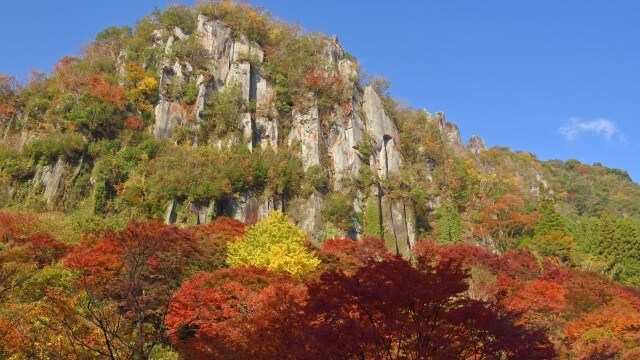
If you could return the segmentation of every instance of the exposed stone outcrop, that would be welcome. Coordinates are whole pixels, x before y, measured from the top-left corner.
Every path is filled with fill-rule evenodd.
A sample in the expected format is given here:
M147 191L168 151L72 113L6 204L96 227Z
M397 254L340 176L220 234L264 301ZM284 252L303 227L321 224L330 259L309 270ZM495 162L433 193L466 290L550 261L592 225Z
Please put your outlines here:
M177 218L177 203L174 199L174 201L170 201L165 212L165 216L164 219L165 223L169 224L173 224L176 222Z
M252 85L251 66L249 63L233 63L226 80L225 85L221 88L223 89L228 86L233 86L238 83L241 87L244 100L248 102L253 99L250 98ZM242 115L241 126L242 127L243 141L249 145L247 146L251 149L253 145L252 143L253 137L252 120L251 113L247 112Z
M549 183L541 174L535 174L535 180L531 181L530 191L532 195L539 197L545 193L552 195L554 192Z
M380 178L385 179L389 174L397 172L402 165L402 161L398 147L396 146L399 137L397 128L393 121L385 112L381 99L372 87L365 87L362 107L366 120L366 129L373 143L375 169L376 169Z
M380 179L385 179L390 175L397 173L401 168L403 163L400 151L398 146L399 136L397 128L395 124L385 111L380 98L371 86L364 89L363 110L366 120L366 129L373 143L373 163ZM415 221L412 208L402 201L390 198L378 187L377 191L381 208L381 222L388 231L387 237L392 235L393 239L387 239L387 244L393 243L397 252L406 256L410 256L410 251L415 241Z
M362 165L362 161L361 156L356 149L364 140L364 124L358 112L354 110L360 105L354 100L347 109L340 109L337 113L333 123L330 128L327 142L329 154L331 160L333 176L333 190L339 190L342 180L357 176Z
M159 71L159 85L160 89L159 100L154 109L155 121L153 132L154 136L158 138L171 138L176 126L186 124L190 112L178 101L168 96L166 89L176 82L180 83L184 83L188 82L187 75L193 71L190 65L185 65L186 69L177 61L170 63L167 57L161 65ZM171 53L173 44L177 41L184 40L187 36L180 28L174 28L172 32L160 29L153 32L153 39L155 47L163 49L166 56Z
M380 97L372 87L365 88L363 93L359 92L355 82L358 74L357 65L347 58L336 36L325 40L322 55L326 62L328 75L338 78L343 88L352 90L351 100L343 104L335 104L333 109L321 119L315 97L310 94L307 103L312 105L306 108L293 108L291 115L291 130L283 134L273 100L274 96L273 86L264 78L260 64L264 59L263 51L242 36L233 36L231 30L219 21L199 15L196 31L209 55L207 70L196 73L189 63L163 63L160 75L161 95L155 109L156 121L153 134L160 138L172 138L176 126L192 125L196 128L206 120L202 117L208 94L236 84L241 87L244 100L255 104L255 110L242 115L242 143L247 144L249 149L270 147L277 151L279 143L285 142L287 146L298 149L305 170L318 165L325 167L331 178L331 191L343 191L342 183L358 179L362 166L371 165L381 180L399 172L404 163L398 146L399 134L395 124L385 111ZM264 198L246 192L204 207L186 203L188 213L195 214L201 224L214 214L231 216L247 223L264 217L272 210L284 210L282 199ZM415 222L412 209L406 203L391 198L380 191L377 195L381 200L380 223L386 226L398 251L407 255L415 239ZM326 234L326 225L322 216L323 195L315 194L305 199L291 199L285 208L299 226L306 231L316 240L322 240ZM198 95L193 107L187 107L179 100L171 99L165 90L174 82L186 83L195 76ZM164 49L167 55L175 42L182 41L188 36L178 28L169 33L160 31L155 34L156 46ZM176 204L170 203L165 221L176 221ZM238 139L231 139L228 144L219 139L214 146L239 146ZM368 159L358 151L359 146L372 147L372 154ZM359 193L354 202L362 212L363 195ZM354 219L354 231L350 236L359 237L360 224Z
M390 232L385 236L393 236L393 243L397 253L407 257L411 256L411 250L415 243L416 238L415 219L412 208L401 201L395 201L384 195L381 199L383 226Z
M159 138L172 138L175 126L192 124L195 129L206 120L201 117L205 107L206 97L210 91L219 91L229 86L240 86L244 100L254 102L263 112L255 114L248 112L242 115L242 140L251 149L255 146L265 147L269 143L275 148L278 142L278 122L272 115L271 103L272 93L271 87L262 76L260 69L251 64L260 63L264 60L264 53L260 47L250 42L243 36L233 36L231 30L219 20L209 20L205 15L199 15L196 31L201 40L202 45L209 53L209 61L207 67L210 76L206 77L201 73L196 75L190 64L181 64L176 61L173 65L165 62L160 75L160 99L155 108L155 118L154 135ZM185 107L183 103L169 98L164 90L175 81L187 83L192 76L197 76L198 95L193 109ZM164 47L166 55L170 53L172 45L177 41L183 40L188 36L177 27L168 37L165 44L162 39L167 35L162 31L154 32L155 46ZM228 146L237 143L232 138Z
M275 210L284 211L284 205L282 200L278 198L272 197L263 197L258 203L258 211L257 215L258 219L266 218L270 212Z
M461 138L460 132L458 126L455 124L447 121L444 112L435 112L434 119L438 127L441 132L445 137L453 148L455 150L461 153L465 148Z
M211 218L213 214L213 210L212 206L213 204L199 204L189 203L189 213L196 215L196 224L207 224Z
M159 101L154 110L155 117L154 134L157 138L171 138L174 130L177 125L181 125L185 123L188 115L188 113L181 104L168 100L162 96Z
M324 147L322 136L320 120L317 107L314 104L304 115L294 109L292 115L292 119L293 125L288 138L288 145L291 146L296 142L300 147L300 153L303 165L305 170L312 166L321 164Z
M204 75L200 74L197 78L198 95L195 104L196 114L196 118L198 126L199 126L203 123L204 119L202 114L205 109L206 100L209 90L210 86L209 82L205 79Z
M215 20L209 20L205 15L199 15L198 18L197 32L201 37L202 44L209 52L211 56L212 72L217 86L223 86L230 70L231 64L233 58L232 53L232 49L234 45L234 41L232 36L231 29L224 25L221 21Z
M323 198L317 194L313 194L307 199L299 199L290 204L290 208L288 212L295 223L303 230L307 232L314 241L320 241L324 239L325 235L325 230L324 221L321 212L322 210Z
M274 105L273 100L274 95L272 86L266 80L262 75L261 71L257 70L252 72L252 83L255 84L255 92L251 97L256 103L255 125L254 132L254 147L260 147L263 149L269 146L276 150L279 139L279 124L277 120L277 112Z
M338 38L335 34L333 36L325 40L325 44L322 55L327 61L329 66L332 66L336 64L342 59L343 59L345 54L344 50L340 44L339 46Z
M42 185L44 188L43 197L49 205L60 195L62 195L65 189L78 175L84 162L80 161L75 167L68 163L61 157L59 157L54 165L50 165L38 166L34 178L34 182L35 186Z
M259 208L259 203L256 197L249 193L242 193L244 194L239 194L233 199L228 200L226 203L229 208L228 212L232 217L245 223L252 223L256 221L258 216Z
M487 150L487 147L483 139L475 135L473 135L469 141L467 147L468 150L473 154L479 154L479 153Z

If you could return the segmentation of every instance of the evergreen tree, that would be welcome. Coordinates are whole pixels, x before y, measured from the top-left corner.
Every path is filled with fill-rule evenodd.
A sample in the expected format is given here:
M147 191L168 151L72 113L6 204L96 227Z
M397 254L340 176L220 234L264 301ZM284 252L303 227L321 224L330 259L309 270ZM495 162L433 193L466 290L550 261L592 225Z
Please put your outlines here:
M439 231L438 241L443 244L449 244L456 243L462 240L462 221L458 210L454 207L440 207L435 211L438 218L437 222Z
M539 221L534 230L536 235L543 235L547 234L551 232L557 231L565 233L569 233L566 219L562 215L556 211L552 202L547 200L541 202L540 209L540 217Z

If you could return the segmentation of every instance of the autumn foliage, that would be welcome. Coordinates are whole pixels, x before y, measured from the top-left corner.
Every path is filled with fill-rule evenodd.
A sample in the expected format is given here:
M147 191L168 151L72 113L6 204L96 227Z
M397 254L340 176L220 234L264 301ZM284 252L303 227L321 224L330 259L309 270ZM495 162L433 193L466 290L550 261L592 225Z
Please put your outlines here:
M284 275L275 273L263 268L249 267L236 267L205 274L199 274L184 284L172 301L166 321L175 345L185 357L193 359L223 359L246 358L256 356L263 358L271 352L276 359L276 353L284 354L284 350L278 344L287 340L287 333L294 328L287 326L288 319L296 313L306 297L305 288Z
M187 359L340 359L363 358L415 359L549 359L556 358L595 359L634 359L640 349L640 296L636 288L622 287L605 277L537 258L528 250L508 251L501 255L469 244L440 245L424 240L414 248L413 263L389 253L380 239L371 237L356 241L349 238L331 238L316 247L304 243L265 252L273 262L279 256L310 257L321 263L303 277L285 267L228 263L228 249L259 235L260 223L248 229L240 222L222 216L206 225L181 228L154 221L132 222L122 230L87 234L79 244L65 244L44 231L33 214L0 213L2 236L0 276L0 349L6 356L84 358L149 358L160 352ZM252 249L267 249L296 234L282 215L278 214L265 223L274 239L255 242Z

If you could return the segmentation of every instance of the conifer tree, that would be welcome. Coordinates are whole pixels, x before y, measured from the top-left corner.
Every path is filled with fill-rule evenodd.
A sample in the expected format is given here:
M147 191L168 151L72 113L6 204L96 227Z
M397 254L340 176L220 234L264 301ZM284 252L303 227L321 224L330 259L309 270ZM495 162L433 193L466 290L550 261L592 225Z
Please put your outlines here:
M455 207L442 207L435 211L439 219L437 221L439 232L438 241L443 244L452 244L462 240L462 221L459 213Z
M535 228L535 235L544 235L554 231L560 231L558 232L568 233L568 228L566 219L562 215L556 211L552 202L547 200L541 202L540 209L540 218L538 223Z

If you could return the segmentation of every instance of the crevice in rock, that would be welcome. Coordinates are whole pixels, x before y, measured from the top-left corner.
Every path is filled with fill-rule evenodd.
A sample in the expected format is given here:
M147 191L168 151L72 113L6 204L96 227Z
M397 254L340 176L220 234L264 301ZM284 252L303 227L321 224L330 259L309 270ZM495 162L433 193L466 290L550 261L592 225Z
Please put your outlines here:
M382 241L385 242L384 222L382 202L383 192L379 182L377 184L377 201L379 229L380 236Z
M410 239L410 230L408 224L409 220L408 219L407 211L407 207L405 203L403 202L404 224L405 225L406 239L409 260L410 259L412 258L412 247Z
M390 141L392 141L392 137L390 135L386 134L383 137L383 147L384 165L383 163L385 177L388 177L389 173L388 154L388 148L387 148Z
M168 224L172 224L176 223L177 219L177 214L176 210L177 206L177 202L174 200L168 204L167 209L165 216L165 223Z
M250 149L254 147L259 146L261 142L261 136L260 131L256 123L256 116L257 94L257 70L254 65L250 65L249 70L249 100L253 105L251 109L250 115L251 125L250 123L252 137Z
M395 223L393 213L393 203L389 202L389 208L390 226L392 230L392 235L394 240L396 252L396 255L400 255L400 249L399 245L396 231L395 227Z

